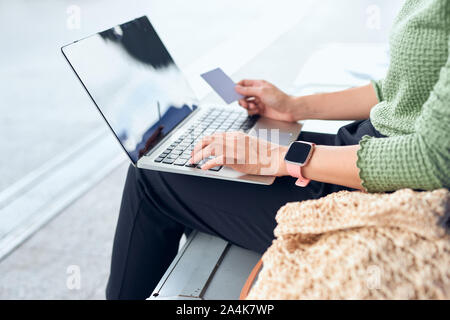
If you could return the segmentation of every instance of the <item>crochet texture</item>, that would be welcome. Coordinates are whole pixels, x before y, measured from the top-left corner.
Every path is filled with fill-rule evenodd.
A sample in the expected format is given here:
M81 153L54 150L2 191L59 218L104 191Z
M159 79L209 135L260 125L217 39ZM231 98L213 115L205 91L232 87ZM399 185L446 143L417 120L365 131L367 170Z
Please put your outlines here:
M373 194L343 191L329 195L320 199L288 204L281 208L276 217L278 224L275 230L276 239L263 256L263 267L255 284L248 295L247 299L450 299L450 241L449 230L450 200L448 190L442 189L430 192L415 192L409 189L403 189L391 194Z

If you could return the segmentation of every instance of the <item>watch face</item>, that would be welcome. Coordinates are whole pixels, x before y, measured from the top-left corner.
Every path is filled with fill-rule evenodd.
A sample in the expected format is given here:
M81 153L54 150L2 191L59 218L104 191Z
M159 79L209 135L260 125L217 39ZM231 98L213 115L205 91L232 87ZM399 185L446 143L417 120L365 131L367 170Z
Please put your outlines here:
M301 164L305 163L307 159L312 148L312 146L306 143L300 142L296 142L292 143L285 157L285 160L291 162Z

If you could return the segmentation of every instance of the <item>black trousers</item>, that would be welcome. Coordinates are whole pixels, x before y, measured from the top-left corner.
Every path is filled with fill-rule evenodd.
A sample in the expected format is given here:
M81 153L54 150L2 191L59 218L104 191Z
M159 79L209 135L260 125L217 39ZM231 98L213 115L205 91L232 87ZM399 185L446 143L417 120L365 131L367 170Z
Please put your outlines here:
M110 276L106 291L106 299L145 299L150 295L165 271L177 253L179 241L186 228L193 229L221 237L239 246L263 253L272 242L275 225L275 216L278 209L288 202L319 198L333 192L348 189L341 186L312 181L305 189L294 185L295 179L290 177L277 178L271 186L265 186L139 169L130 165L124 190L119 217L114 240ZM342 128L336 135L302 132L298 139L324 145L356 145L363 135L382 137L373 127L369 120L355 122Z

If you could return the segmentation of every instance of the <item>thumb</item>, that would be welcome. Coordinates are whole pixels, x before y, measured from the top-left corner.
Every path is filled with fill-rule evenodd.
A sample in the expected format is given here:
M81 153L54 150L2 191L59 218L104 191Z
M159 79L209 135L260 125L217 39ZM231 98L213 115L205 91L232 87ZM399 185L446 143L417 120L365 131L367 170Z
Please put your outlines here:
M237 92L245 96L253 96L257 97L259 96L261 92L261 88L259 87L254 87L248 86L250 87L245 87L240 85L236 85L235 88L236 92Z

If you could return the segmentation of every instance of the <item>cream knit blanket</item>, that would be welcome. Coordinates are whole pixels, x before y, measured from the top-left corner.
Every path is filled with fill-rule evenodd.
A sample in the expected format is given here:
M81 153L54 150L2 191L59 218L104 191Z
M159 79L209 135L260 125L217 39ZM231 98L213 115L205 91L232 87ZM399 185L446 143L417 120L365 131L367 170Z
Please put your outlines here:
M448 190L442 189L430 192L415 192L409 189L403 189L391 194L373 194L342 191L317 200L310 200L297 203L289 203L280 209L276 217L278 224L274 232L276 239L263 256L263 268L247 298L252 299L450 299L450 199Z

